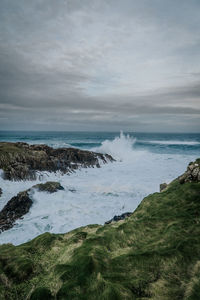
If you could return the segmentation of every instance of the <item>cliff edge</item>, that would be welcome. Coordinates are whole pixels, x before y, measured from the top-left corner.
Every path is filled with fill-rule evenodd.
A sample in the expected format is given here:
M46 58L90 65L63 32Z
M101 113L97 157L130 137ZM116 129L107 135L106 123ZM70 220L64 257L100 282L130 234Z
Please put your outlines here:
M54 234L46 233L27 243L17 246L6 244L0 246L0 299L4 300L21 299L41 300L54 299L60 300L73 299L91 300L136 299L145 300L149 299L156 300L195 300L200 299L200 183L197 175L194 180L180 180L180 176L172 182L160 193L154 193L145 198L131 216L118 222L112 222L103 226L93 225L82 227L65 234ZM199 167L199 159L194 164Z

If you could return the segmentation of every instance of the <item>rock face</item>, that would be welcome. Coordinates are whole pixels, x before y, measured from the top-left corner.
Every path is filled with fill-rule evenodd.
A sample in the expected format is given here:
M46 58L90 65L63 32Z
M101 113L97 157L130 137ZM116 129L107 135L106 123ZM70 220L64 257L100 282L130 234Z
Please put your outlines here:
M8 201L8 202L5 206L0 213L0 232L4 231L13 227L14 222L28 212L33 202L29 196L29 192L28 191L24 191L19 193Z
M109 155L105 154L105 155L98 153L71 148L64 148L54 149L45 145L30 145L26 143L22 143L20 142L16 143L0 142L0 169L3 169L4 173L4 178L9 180L13 180L36 179L37 171L45 171L54 172L59 170L64 173L68 173L80 167L94 167L92 166L100 167L99 160L105 163L108 161L113 161L114 159Z
M116 221L124 220L126 218L131 216L133 214L131 212L127 212L125 213L124 213L118 216L115 215L112 219L106 222L105 223L105 224L109 224L113 222L118 222Z
M59 190L64 190L64 189L59 182L54 182L48 181L50 182L47 182L43 184L43 183L35 185L32 188L38 189L36 190L40 191L45 191L51 193L53 193Z
M192 162L188 165L187 170L185 173L178 178L180 183L182 184L188 182L200 182L200 159L198 159L194 162Z
M27 190L19 193L8 201L8 202L5 206L0 213L0 233L13 227L16 220L23 217L25 214L29 212L31 206L32 206L33 202L30 195L32 189L34 188L38 190L39 191L45 191L51 193L53 193L59 190L64 190L64 189L60 184L59 182L47 182L43 184L38 184Z

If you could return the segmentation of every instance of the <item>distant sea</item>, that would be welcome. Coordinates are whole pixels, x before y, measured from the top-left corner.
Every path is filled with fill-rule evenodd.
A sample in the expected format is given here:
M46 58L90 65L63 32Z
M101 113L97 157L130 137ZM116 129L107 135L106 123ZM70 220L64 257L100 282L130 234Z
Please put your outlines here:
M189 162L194 160L200 156L200 134L142 133L86 132L54 132L0 131L0 141L20 142L24 142L32 144L46 144L52 147L76 147L98 152L111 154L116 160L116 162L102 165L100 169L96 168L82 169L70 175L63 175L58 172L56 174L44 172L42 182L51 180L58 181L64 186L65 190L50 195L43 192L36 192L32 195L34 203L30 211L23 219L18 221L14 227L0 235L0 243L11 242L15 244L23 243L44 232L64 233L75 228L89 224L102 224L114 216L129 211L133 211L145 196L151 193L159 191L159 184L163 182L169 182L184 172ZM8 200L19 192L24 190L34 185L39 179L35 181L27 181L15 182L4 180L1 176L0 181L0 186L3 190L3 195L0 199L0 209L6 204ZM76 190L72 194L71 190Z
M105 140L111 141L115 139L120 133L114 132L62 132L32 131L0 131L0 141L5 141L16 142L20 141L32 144L46 144L52 147L58 148L59 147L77 147L81 149L87 149L92 150L93 148L100 147ZM154 153L189 154L195 154L199 155L200 151L200 134L192 133L181 133L177 134L173 133L128 133L124 133L125 136L129 135L133 141L132 145L134 150L146 150Z

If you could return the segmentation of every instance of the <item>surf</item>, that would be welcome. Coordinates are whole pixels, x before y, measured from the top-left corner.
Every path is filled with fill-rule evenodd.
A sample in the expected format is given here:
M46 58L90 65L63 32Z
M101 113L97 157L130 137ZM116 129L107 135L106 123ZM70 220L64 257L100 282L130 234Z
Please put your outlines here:
M115 215L119 215L128 211L134 211L144 197L151 193L158 191L160 183L165 182L169 182L184 171L188 163L196 158L197 154L190 154L190 152L178 153L177 150L172 153L154 153L147 149L149 148L141 149L137 147L140 136L132 134L126 134L121 131L120 134L111 134L105 133L94 134L86 133L81 138L81 133L77 134L70 133L70 142L67 134L62 133L62 140L59 135L53 139L49 138L48 143L55 143L58 147L58 141L62 144L79 141L88 142L94 141L100 145L89 149L91 150L112 155L116 160L115 162L101 165L101 168L92 168L82 169L68 175L63 175L59 172L53 173L44 172L34 181L8 181L0 177L0 186L3 190L3 194L0 198L0 202L1 208L14 196L19 192L27 189L39 182L44 183L47 181L59 181L64 188L64 191L59 191L51 195L45 192L36 192L32 194L33 204L28 214L25 215L23 219L17 221L15 226L11 229L0 234L0 243L7 243L11 242L16 245L23 243L31 239L44 232L59 233L67 232L78 227L90 224L103 224Z

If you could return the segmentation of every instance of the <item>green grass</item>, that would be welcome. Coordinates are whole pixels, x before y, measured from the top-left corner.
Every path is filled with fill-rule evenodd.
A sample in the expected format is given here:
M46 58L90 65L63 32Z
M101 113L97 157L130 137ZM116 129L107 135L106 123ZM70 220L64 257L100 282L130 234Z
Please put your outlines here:
M164 192L151 194L143 200L131 217L123 221L102 226L94 225L80 228L63 235L46 233L25 244L16 247L9 244L0 246L0 299L4 300L17 299L42 299L73 300L77 299L90 300L136 299L145 300L149 299L156 300L195 300L200 299L200 183L189 183L181 184L175 179Z

